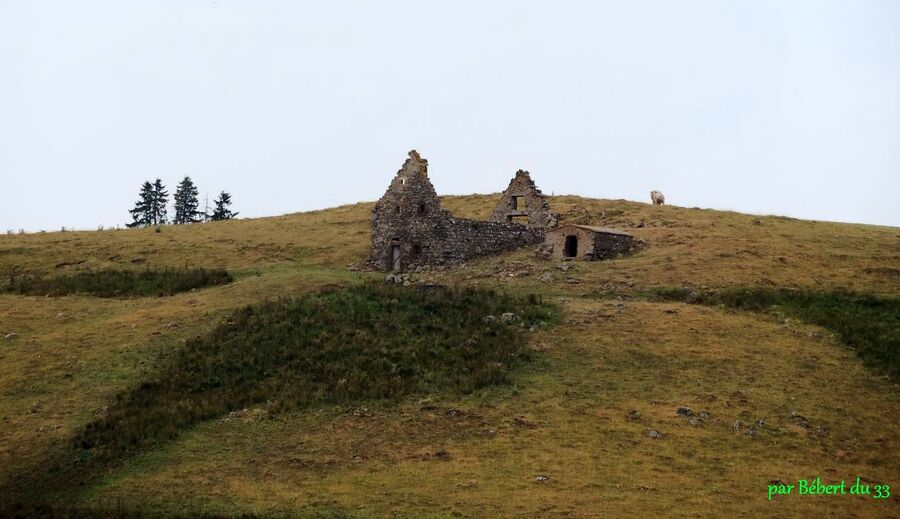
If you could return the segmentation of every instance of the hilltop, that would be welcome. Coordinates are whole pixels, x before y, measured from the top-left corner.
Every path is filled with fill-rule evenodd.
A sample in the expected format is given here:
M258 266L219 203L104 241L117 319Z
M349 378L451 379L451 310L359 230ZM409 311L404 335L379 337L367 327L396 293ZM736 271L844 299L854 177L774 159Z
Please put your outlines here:
M132 458L84 488L63 490L57 498L67 505L137 508L176 513L446 516L645 515L664 512L687 516L746 513L898 515L898 501L844 496L787 496L766 500L767 483L818 477L897 485L900 480L900 395L896 382L864 363L830 331L782 314L744 312L717 305L695 305L649 297L654 291L686 288L698 292L750 286L829 292L845 290L891 299L900 294L900 229L566 196L549 198L562 219L625 229L649 244L638 253L609 261L558 264L537 258L534 247L417 274L426 283L462 287L484 287L516 295L537 294L559 307L560 322L528 333L536 359L510 373L511 382L462 394L453 392L415 393L395 403L372 401L359 406L326 404L274 414L263 404L193 425L173 441ZM0 293L0 332L18 335L0 344L0 484L40 464L104 411L118 392L142 384L160 360L193 338L208 334L231 310L250 304L384 279L384 274L360 269L369 252L371 202L268 218L140 229L0 236L0 276L15 269L32 275L53 276L107 269L188 268L227 269L234 281L165 297L121 298L28 296ZM486 218L496 203L496 195L441 196L442 206L462 218Z

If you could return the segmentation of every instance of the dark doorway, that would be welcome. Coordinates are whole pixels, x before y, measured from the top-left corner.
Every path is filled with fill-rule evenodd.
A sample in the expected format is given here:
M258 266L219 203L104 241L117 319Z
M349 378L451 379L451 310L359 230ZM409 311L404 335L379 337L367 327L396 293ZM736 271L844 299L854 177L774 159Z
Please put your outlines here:
M572 258L577 256L578 248L578 239L576 235L570 235L565 237L564 257Z
M400 255L401 257L399 241L394 239L391 244L391 249L392 253L391 260L392 271L400 271L401 268Z

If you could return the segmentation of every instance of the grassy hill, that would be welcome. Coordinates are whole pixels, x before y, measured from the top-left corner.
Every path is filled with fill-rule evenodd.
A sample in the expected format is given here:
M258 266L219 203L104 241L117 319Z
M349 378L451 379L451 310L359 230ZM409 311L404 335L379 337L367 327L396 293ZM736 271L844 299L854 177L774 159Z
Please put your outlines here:
M826 482L854 479L900 487L900 392L896 382L863 362L831 332L791 317L654 299L645 295L668 286L708 292L742 285L820 291L847 290L889 298L900 295L900 229L571 197L553 197L550 205L566 219L624 228L650 245L630 258L574 264L565 272L527 249L421 275L424 280L446 285L493 288L515 295L538 293L561 311L558 324L528 333L536 359L512 372L510 383L464 393L440 390L419 391L395 401L373 400L350 404L324 402L276 414L264 402L188 427L172 441L138 453L85 484L58 489L46 498L63 505L183 513L380 517L511 516L646 516L653 513L696 516L754 513L786 515L900 516L897 497L881 500L857 496L779 496L767 501L767 484L819 477ZM162 297L102 298L83 295L52 297L0 294L0 333L18 336L0 342L0 485L40 469L113 404L117 393L141 385L167 355L208 334L234 309L250 304L382 279L383 274L355 271L368 254L370 203L276 217L150 229L0 235L0 276L13 271L48 277L109 269L224 268L235 277L232 283ZM486 218L496 201L492 195L443 197L443 206L464 217ZM690 407L693 417L678 415L679 407Z

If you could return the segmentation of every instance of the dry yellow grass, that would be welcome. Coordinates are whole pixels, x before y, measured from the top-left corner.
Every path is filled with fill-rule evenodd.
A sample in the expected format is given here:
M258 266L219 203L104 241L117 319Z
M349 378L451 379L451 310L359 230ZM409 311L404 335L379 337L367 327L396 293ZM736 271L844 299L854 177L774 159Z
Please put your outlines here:
M269 419L264 412L201 424L168 446L137 458L77 497L82 504L114 503L176 511L278 514L337 512L365 516L644 516L654 513L685 516L719 516L729 512L783 515L880 516L900 515L896 497L884 501L854 496L783 496L767 502L766 483L821 476L825 480L865 478L900 488L900 393L897 386L865 369L854 355L821 329L761 316L686 305L597 299L597 293L626 293L661 285L729 286L743 284L853 289L887 295L900 294L900 229L796 220L626 202L557 197L551 203L555 211L632 231L651 245L632 257L597 263L580 263L565 273L525 250L428 275L446 283L497 286L516 291L539 291L561 301L565 323L532 338L543 359L515 374L515 385L463 397L433 395L435 409L413 398L398 406L374 406L354 412L329 406ZM107 300L85 297L46 298L0 295L0 332L18 332L18 340L0 343L0 481L34 462L85 424L118 390L139 382L152 367L154 355L214 325L225 310L263 299L300 293L329 283L352 283L378 274L348 272L346 265L364 260L368 249L368 203L323 211L195 226L137 230L0 236L0 276L14 265L42 274L128 265L225 267L239 275L234 284L164 298ZM445 206L461 216L484 217L494 205L493 196L446 197ZM704 427L695 427L674 412L681 404L711 413ZM765 419L756 436L732 431L735 420L747 424ZM800 427L792 412L807 417L810 427ZM650 439L649 430L663 432L663 439ZM548 271L553 281L538 280Z
M853 354L826 338L809 338L809 327L781 325L751 316L683 305L574 301L565 304L571 323L534 338L545 349L546 365L536 366L517 377L518 390L503 388L459 399L431 402L436 408L411 401L399 408L327 409L269 420L259 415L206 424L163 451L150 453L95 490L87 499L140 498L145 506L177 509L186 503L215 511L285 512L327 504L339 510L381 513L529 517L539 513L583 517L663 513L686 516L778 511L789 514L815 510L843 517L897 511L896 503L845 497L790 497L767 503L766 482L802 478L848 479L859 475L878 482L897 480L899 432L891 425L900 411L900 402L859 365ZM681 404L712 415L703 427L695 427L674 412ZM749 424L761 418L767 421L755 437L731 430L736 420ZM813 426L808 430L797 426L790 412L805 416ZM663 439L650 439L649 430L663 432ZM867 395L864 407L853 402L861 394ZM545 484L534 481L539 474L551 477ZM634 329L657 330L638 335ZM434 454L445 450L448 460Z

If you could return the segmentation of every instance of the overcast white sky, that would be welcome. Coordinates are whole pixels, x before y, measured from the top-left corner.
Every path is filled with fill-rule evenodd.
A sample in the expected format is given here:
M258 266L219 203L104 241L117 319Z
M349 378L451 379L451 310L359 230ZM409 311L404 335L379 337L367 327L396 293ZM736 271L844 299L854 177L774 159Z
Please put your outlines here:
M528 169L544 192L648 201L650 189L661 189L671 204L900 226L900 1L807 1L424 2L170 1L126 2L0 0L0 230L86 228L127 222L141 181L161 177L171 189L187 173L210 198L225 188L242 216L266 216L379 198L412 147L429 159L431 179L441 195L501 191L518 168Z

